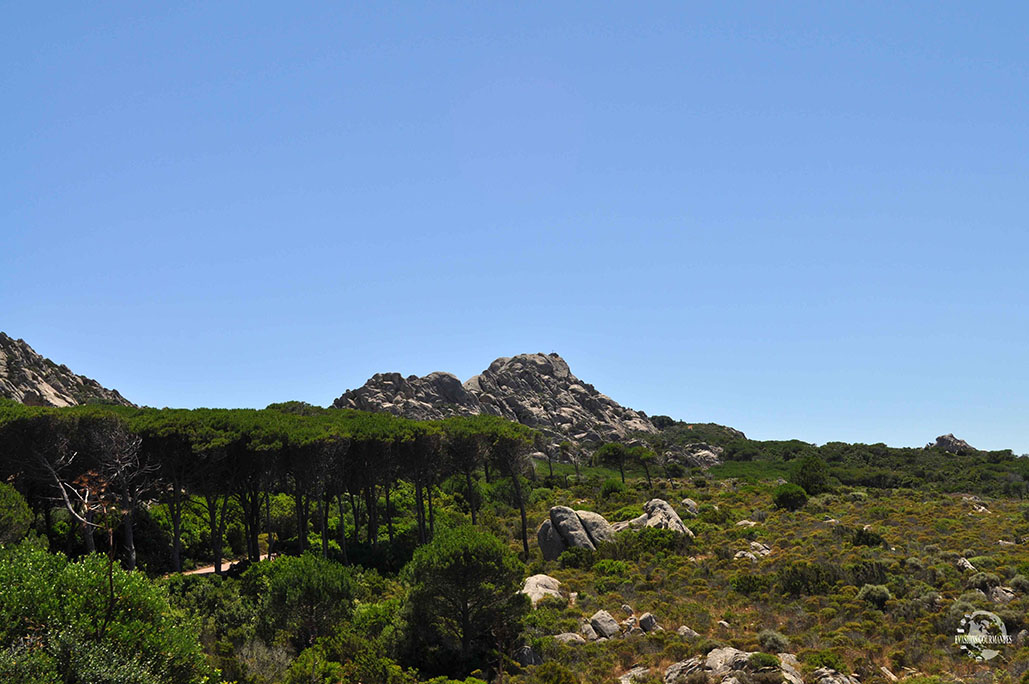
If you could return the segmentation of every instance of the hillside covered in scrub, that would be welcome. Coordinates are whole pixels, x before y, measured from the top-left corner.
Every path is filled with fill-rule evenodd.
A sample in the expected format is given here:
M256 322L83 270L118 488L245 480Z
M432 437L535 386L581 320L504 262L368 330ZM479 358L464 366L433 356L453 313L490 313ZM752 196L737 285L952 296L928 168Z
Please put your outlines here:
M805 682L970 681L987 673L998 681L1017 681L1029 667L1029 509L1023 504L1027 462L1006 452L991 453L788 442L752 442L729 428L664 421L652 442L575 447L549 460L539 450L541 434L496 416L457 416L432 422L289 402L262 410L163 410L97 406L56 409L0 402L0 464L3 470L0 541L0 669L5 681L60 682L102 671L124 682L363 682L367 684L500 681L530 684L613 682ZM962 621L979 609L998 615L1012 640L990 661L975 661L953 641ZM721 454L721 463L707 469L662 459L662 448L698 442Z

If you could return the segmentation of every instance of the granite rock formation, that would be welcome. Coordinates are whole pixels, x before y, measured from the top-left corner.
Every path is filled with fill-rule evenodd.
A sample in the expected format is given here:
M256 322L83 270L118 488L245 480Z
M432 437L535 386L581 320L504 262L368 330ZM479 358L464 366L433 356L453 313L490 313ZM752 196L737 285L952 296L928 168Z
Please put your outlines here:
M91 403L104 403L131 406L130 402L115 390L105 388L94 380L74 373L65 365L59 365L37 353L22 339L14 339L0 331L0 398L7 398L27 405L63 407Z

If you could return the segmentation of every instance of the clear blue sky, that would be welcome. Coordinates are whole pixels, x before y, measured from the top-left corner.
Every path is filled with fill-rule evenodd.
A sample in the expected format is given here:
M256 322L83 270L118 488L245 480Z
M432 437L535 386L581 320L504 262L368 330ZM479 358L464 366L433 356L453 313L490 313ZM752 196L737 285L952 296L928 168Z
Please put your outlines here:
M755 437L921 444L950 430L979 447L1029 451L1029 296L1029 57L1025 3L755 3L326 3L315 7L293 3L6 3L0 11L0 329L140 403L159 406L259 406L290 398L325 404L378 371L478 373L499 355L558 351L580 377L627 406L686 419L731 424Z

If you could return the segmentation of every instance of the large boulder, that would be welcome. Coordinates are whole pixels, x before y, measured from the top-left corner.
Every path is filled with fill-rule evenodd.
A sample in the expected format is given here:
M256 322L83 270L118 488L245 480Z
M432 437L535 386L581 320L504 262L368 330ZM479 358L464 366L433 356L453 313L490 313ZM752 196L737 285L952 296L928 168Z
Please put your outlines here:
M647 516L646 526L664 529L669 529L680 533L692 538L694 535L683 523L678 515L671 506L666 501L659 499L652 499L642 506Z
M595 547L579 517L573 509L563 506L555 506L550 509L549 514L551 522L567 548L584 548L595 551Z
M642 666L633 667L633 668L619 677L619 684L632 684L638 681L643 681L649 674L649 668Z
M655 616L648 611L639 617L639 625L642 630L647 633L662 629L658 623Z
M975 453L979 451L963 440L955 437L952 433L937 437L935 443L926 444L926 449L937 448L950 453L962 455Z
M543 661L540 655L529 645L524 645L515 651L514 658L517 663L522 667L534 666L542 664Z
M699 506L697 502L690 498L684 498L681 503L686 513L690 517L696 517L699 513Z
M859 680L855 678L839 672L831 668L823 667L814 671L812 678L816 684L860 684Z
M550 561L557 560L566 549L565 543L554 527L549 517L540 526L537 531L537 538L544 560Z
M544 574L538 574L528 577L525 581L521 593L528 595L534 607L539 601L548 596L561 599L561 595L559 590L560 582L554 578Z
M590 619L590 623L596 633L600 637L611 638L620 634L620 629L618 624L608 612L603 610L598 610Z
M612 526L604 517L597 513L585 510L577 510L575 512L587 534L596 547L603 543L615 541L615 531Z
M664 684L687 684L689 675L704 670L704 665L703 660L699 657L695 657L688 660L675 663L668 667L664 675Z
M586 643L586 639L579 634L570 632L554 635L554 639L560 642L568 644L579 644Z

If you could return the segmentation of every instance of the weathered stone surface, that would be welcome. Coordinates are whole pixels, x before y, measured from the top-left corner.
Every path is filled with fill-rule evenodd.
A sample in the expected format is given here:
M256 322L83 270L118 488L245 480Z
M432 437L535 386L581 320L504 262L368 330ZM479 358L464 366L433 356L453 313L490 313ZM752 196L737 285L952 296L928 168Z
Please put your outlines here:
M749 560L753 561L757 560L757 556L753 553L749 551L739 551L734 555L734 559L741 560Z
M721 463L724 451L722 447L710 445L705 443L692 443L681 445L674 445L664 451L663 456L666 461L677 463L690 467L707 468Z
M554 506L549 510L550 521L564 543L566 548L584 548L595 551L595 546L591 540L576 512L570 508L563 506Z
M979 451L965 441L955 437L951 432L947 434L937 437L935 443L927 444L926 449L935 447L954 454L971 454Z
M655 616L651 612L647 612L639 617L639 625L642 630L647 633L661 629Z
M723 647L712 650L708 653L705 663L705 669L710 670L718 674L722 674L735 669L742 669L746 664L751 653L742 651L731 647Z
M577 644L586 643L586 641L582 635L570 632L554 635L554 639L560 642L570 644Z
M699 510L699 506L696 501L690 498L684 498L681 503L687 515L691 517L697 517Z
M582 619L580 623L580 633L588 640L592 641L598 639L598 635L588 620Z
M646 526L648 518L647 514L644 514L636 518L625 521L619 521L612 524L613 531L617 533L629 529L641 529Z
M642 681L649 673L649 668L642 666L638 666L631 669L627 672L619 677L619 684L632 684L637 681Z
M524 645L515 651L514 658L517 663L523 667L538 665L542 664L543 661L540 655L530 646Z
M601 637L611 638L618 635L620 631L619 625L607 611L599 610L590 619L590 623L597 635Z
M813 681L817 684L860 684L859 680L851 676L840 673L834 669L824 667L816 670L812 675Z
M978 572L974 565L972 565L968 559L964 557L962 557L957 560L956 564L959 569L965 571Z
M347 391L334 402L335 407L388 412L416 419L437 419L455 415L497 415L535 428L547 435L553 446L562 441L589 442L621 441L634 432L653 433L657 430L646 415L622 406L572 375L567 364L558 354L522 354L496 359L486 370L462 383L452 374L437 372L423 377L411 376L405 378L397 373L376 374L360 388Z
M659 499L652 499L642 506L647 516L646 526L664 529L669 529L686 535L691 538L694 536L693 532L686 527L678 515L674 510L666 501Z
M525 581L521 592L527 595L535 606L539 601L548 596L558 598L562 598L559 590L560 582L554 578L544 574L538 574L528 577Z
M1009 587L996 586L991 589L988 596L991 601L998 604L1005 605L1009 603L1015 599L1015 592Z
M677 634L683 637L688 638L695 638L700 636L698 632L689 627L685 625L681 625L677 630Z
M772 552L771 548L764 544L756 541L751 541L750 546L751 552L759 556L769 556Z
M537 531L537 540L541 550L544 559L549 561L556 560L566 549L565 543L554 527L549 518L540 525Z
M591 511L581 510L577 510L576 513L582 525L592 542L596 546L602 543L610 542L615 540L615 531L612 526L604 517L597 513Z
M749 520L745 519L737 522L736 525L738 527L746 527L748 528L756 526L759 523Z
M703 670L703 660L697 656L688 660L675 663L668 667L664 675L664 684L686 684L688 676L692 674Z
M107 389L94 380L74 373L66 365L59 365L35 352L24 340L12 338L0 331L0 398L10 399L26 405L64 407L96 402L130 406L134 406L115 390Z
M621 609L621 610L629 616L633 616L634 612L632 608L627 604L622 604Z

